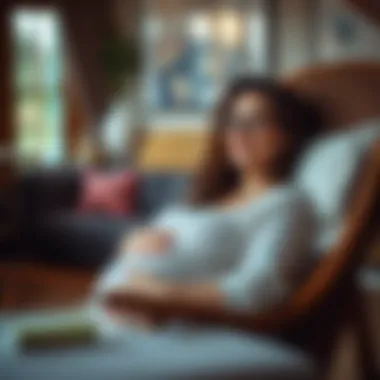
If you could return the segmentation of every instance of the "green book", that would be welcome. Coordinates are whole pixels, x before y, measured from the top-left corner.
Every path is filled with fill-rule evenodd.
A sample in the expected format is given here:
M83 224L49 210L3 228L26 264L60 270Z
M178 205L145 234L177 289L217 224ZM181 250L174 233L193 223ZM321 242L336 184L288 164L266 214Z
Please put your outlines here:
M70 348L95 345L98 341L99 335L95 325L89 322L71 323L64 323L62 322L43 326L29 326L21 329L18 334L18 340L19 346L23 351L46 350L51 349Z

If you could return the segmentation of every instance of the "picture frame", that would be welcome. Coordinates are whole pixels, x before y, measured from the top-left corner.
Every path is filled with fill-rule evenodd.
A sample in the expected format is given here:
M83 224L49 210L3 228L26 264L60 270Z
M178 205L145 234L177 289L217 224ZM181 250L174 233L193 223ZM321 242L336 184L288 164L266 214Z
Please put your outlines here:
M142 92L147 109L145 113L146 123L152 126L176 127L180 125L194 128L203 126L217 98L230 81L237 76L251 73L264 74L270 71L269 53L270 49L269 3L264 0L202 2L186 1L177 7L173 7L173 1L167 8L164 1L147 0L145 4L142 31L143 59Z

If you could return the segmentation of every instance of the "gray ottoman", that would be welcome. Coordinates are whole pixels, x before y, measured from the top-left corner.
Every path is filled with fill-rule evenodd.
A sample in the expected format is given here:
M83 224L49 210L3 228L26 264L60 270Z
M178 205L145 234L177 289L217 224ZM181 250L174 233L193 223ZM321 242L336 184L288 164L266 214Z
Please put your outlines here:
M64 379L99 380L126 380L216 379L295 380L309 380L318 378L314 363L307 355L293 348L263 337L226 329L214 328L177 329L163 330L154 333L134 330L127 331L114 342L106 341L98 347L58 352L48 352L43 354L23 355L10 344L9 331L28 320L42 320L41 315L32 315L22 318L9 315L0 318L0 336L2 347L0 357L0 379L5 380L38 380ZM59 314L52 318L80 318L81 312Z

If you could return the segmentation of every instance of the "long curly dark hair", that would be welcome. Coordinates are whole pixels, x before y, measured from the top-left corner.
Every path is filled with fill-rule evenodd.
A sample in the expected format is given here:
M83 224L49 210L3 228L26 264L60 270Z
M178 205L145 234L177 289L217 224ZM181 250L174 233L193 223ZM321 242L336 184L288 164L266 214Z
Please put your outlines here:
M233 190L238 185L239 174L235 167L229 162L224 146L224 132L233 106L237 98L245 94L254 93L259 93L270 99L274 106L279 125L285 132L290 134L293 141L293 148L286 158L277 163L275 171L279 177L285 178L291 174L293 165L301 151L318 131L322 124L322 115L315 105L298 96L295 92L271 79L251 77L242 77L232 83L217 106L214 115L214 126L209 139L207 148L199 169L194 179L192 191L190 195L190 203L199 205L213 203Z

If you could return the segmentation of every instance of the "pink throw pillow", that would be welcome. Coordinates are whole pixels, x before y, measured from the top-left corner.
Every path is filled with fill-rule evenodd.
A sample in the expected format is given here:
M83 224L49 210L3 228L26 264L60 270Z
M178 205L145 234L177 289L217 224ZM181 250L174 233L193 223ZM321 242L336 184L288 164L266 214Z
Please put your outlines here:
M79 210L83 212L92 212L115 215L131 215L136 211L138 179L136 174L130 171L114 172L102 172L90 170L84 174L82 192L79 204Z

